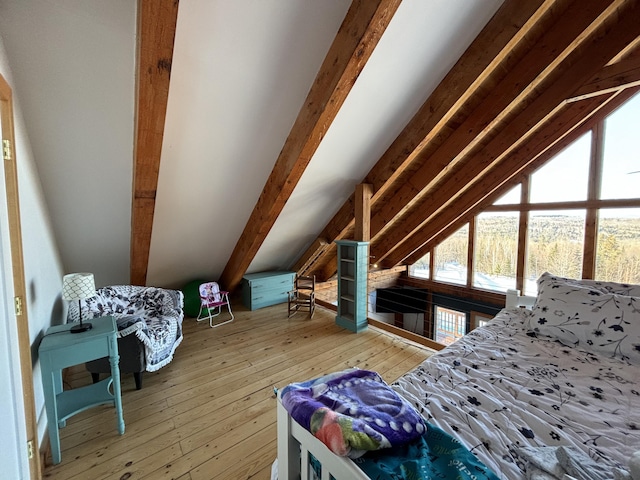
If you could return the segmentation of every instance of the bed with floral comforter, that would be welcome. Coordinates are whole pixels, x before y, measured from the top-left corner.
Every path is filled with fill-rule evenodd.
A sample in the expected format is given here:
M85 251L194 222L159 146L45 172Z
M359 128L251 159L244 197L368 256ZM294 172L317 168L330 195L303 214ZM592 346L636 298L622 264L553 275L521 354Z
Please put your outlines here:
M561 446L586 456L609 472L611 479L619 469L627 469L630 456L640 448L640 331L640 287L605 284L598 282L576 282L546 274L539 279L539 295L532 311L521 309L503 310L486 326L476 330L432 357L391 386L419 411L429 423L436 425L459 440L502 479L538 478L532 472L537 469L530 453Z

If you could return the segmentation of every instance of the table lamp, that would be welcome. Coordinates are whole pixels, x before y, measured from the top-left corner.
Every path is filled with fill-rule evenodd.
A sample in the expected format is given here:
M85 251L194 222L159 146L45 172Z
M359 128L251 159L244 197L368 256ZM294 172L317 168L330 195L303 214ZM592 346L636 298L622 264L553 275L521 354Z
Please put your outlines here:
M78 325L74 325L71 329L71 333L79 333L87 331L92 328L92 323L82 323L82 317L81 300L87 299L96 295L94 275L90 273L74 273L63 276L62 299L69 301L77 300L79 309L80 321Z

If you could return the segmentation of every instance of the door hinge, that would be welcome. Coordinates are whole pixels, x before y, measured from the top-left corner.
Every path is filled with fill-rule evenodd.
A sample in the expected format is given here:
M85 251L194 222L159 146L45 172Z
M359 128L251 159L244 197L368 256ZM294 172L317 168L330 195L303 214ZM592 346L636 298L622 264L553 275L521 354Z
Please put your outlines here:
M11 150L11 144L10 140L4 138L3 143L3 156L4 160L9 161L12 159Z
M28 457L29 459L33 459L34 455L34 442L32 441L28 441L27 444L27 451Z
M23 302L22 297L16 296L15 298L14 296L15 310L15 316L19 316L23 315Z

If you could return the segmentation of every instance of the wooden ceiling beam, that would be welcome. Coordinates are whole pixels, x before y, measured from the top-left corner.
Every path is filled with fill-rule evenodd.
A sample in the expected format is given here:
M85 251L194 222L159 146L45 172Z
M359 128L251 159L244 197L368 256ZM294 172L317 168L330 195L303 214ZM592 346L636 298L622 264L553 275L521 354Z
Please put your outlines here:
M479 213L490 206L502 195L519 183L530 174L591 129L593 125L608 115L638 92L638 87L616 94L611 94L593 98L579 103L567 103L527 142L513 152L500 163L494 166L453 199L456 209L450 208L440 211L440 215L432 219L423 229L386 259L384 264L393 265L400 263L411 264L421 258L435 245L445 239L464 224L470 217Z
M438 130L452 120L458 110L467 103L478 87L499 68L503 68L503 64L514 47L521 42L538 21L552 6L554 2L547 0L507 0L500 8L404 129L362 181L373 185L372 204L381 200L389 190L396 188L395 183L416 159ZM353 232L355 203L353 194L322 231L319 237L332 242L337 239L346 238ZM334 273L335 253L327 249L314 265L317 275L328 278ZM296 265L305 263L310 253L306 253Z
M576 101L611 92L640 85L640 46L637 49L638 54L627 57L612 65L605 66L602 71L576 92L574 96L566 101Z
M394 199L385 203L381 210L375 212L371 224L373 243L378 245L379 253L388 252L421 225L421 209L417 206L423 203L422 196L440 189L440 185L451 172L459 167L473 150L490 142L498 135L503 136L502 127L509 123L539 95L541 90L559 77L555 68L549 68L559 64L568 57L576 40L602 13L610 4L606 2L590 2L586 5L579 1L562 3L563 9L552 9L537 25L537 29L530 34L525 48L513 53L518 61L473 110L443 142L436 143L423 154L428 158L421 167L394 195ZM525 123L519 126L518 139L565 98L558 99L554 97L545 103L537 102L537 106L544 108L529 119L519 116ZM572 15L566 14L571 6ZM393 228L396 222L400 228ZM576 87L569 87L572 92Z
M130 283L134 285L145 285L146 281L158 179L169 87L179 0L138 0L138 25L136 109L134 147L133 190L131 221L130 267Z
M591 127L586 128L581 128L575 137L564 139L548 151L524 168L508 182L504 184L504 188L501 192L492 194L479 203L471 210L453 220L443 220L437 219L430 223L429 228L425 230L424 234L430 237L428 243L408 257L403 260L402 263L410 264L415 262L431 250L432 246L439 244L464 225L468 220L471 217L490 207L494 201L498 199L500 195L522 181L551 158L556 155ZM611 208L615 208L615 204L619 203L623 203L628 206L630 201L602 201L586 202L587 207L590 202L593 208L599 208L603 204L609 204ZM572 202L565 202L564 205L556 204L544 204L550 208L565 209L563 210L571 209ZM431 227L438 230L438 225L441 225L446 222L446 227L437 234L432 235ZM460 202L466 202L466 195L460 198ZM524 210L531 210L525 205L521 207ZM390 257L386 260L391 263Z
M279 156L244 229L221 275L220 282L229 290L234 290L240 283L243 276L285 205L316 150L383 34L402 0L354 0L332 44Z
M501 164L495 166L478 180L473 186L463 191L455 198L456 212L440 211L423 229L405 243L402 248L391 253L386 261L390 264L397 261L414 263L434 246L465 224L466 220L488 206L522 180L523 176L527 175L552 158L591 128L584 123L570 131L571 125L575 125L584 119L587 111L603 104L606 96L574 106L568 106L562 109L528 142L512 154Z
M432 183L429 195L420 199L409 213L402 217L398 227L384 235L374 238L371 247L372 254L378 259L382 259L422 228L430 216L437 214L433 209L443 209L446 200L453 196L460 189L527 139L536 125L546 120L574 92L607 64L609 60L633 39L640 26L636 26L625 14L638 15L640 6L636 3L615 2L583 33L577 35L580 40L555 68L551 74L545 76L545 83L540 83L515 114L510 116L500 129L499 134L483 145L478 145L477 153L470 152L462 158L455 169L448 169L446 176L439 174L439 182Z
M329 243L325 239L317 238L312 244L301 258L301 259L305 259L305 263L296 263L292 269L300 275L306 275L313 265L317 260L324 252L327 248Z

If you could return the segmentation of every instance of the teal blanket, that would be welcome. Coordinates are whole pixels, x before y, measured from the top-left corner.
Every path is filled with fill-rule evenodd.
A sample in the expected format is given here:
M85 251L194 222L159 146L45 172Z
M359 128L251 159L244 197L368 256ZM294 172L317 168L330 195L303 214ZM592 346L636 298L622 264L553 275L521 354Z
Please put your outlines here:
M353 461L373 480L419 480L444 479L477 480L498 480L497 476L482 463L464 446L457 440L434 425L427 424L427 430L422 436L408 444L371 452Z

